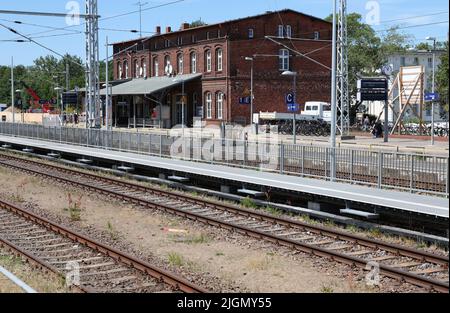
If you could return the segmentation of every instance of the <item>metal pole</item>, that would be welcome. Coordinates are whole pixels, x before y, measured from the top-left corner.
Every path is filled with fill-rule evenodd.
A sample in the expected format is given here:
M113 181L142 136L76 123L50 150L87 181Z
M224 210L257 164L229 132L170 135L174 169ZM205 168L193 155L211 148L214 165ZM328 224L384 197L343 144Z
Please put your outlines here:
M183 78L182 85L182 104L181 102L182 108L182 134L184 137L185 121L185 103L184 99L185 95L185 81Z
M434 39L433 48L433 55L432 82L432 92L434 95L435 91L435 59L436 43L436 39ZM434 100L432 101L431 116L431 145L434 145L435 140L434 139Z
M106 71L105 75L106 75L105 79L106 83L106 96L105 101L106 119L105 123L107 132L109 129L109 124L110 126L109 119L109 101L110 103L109 94L109 65L109 53L108 36L106 36L106 68L105 72Z
M297 73L294 73L293 77L294 91L294 106L293 123L293 140L294 146L297 142L296 123L296 113L295 108L297 101L296 85L296 81Z
M14 80L14 59L15 58L11 57L11 94L12 112L12 122L15 123L15 99Z
M254 62L252 57L251 64L251 91L250 108L250 124L253 125L253 108L254 88L253 90L254 79L253 74L254 76Z
M337 118L336 109L336 49L336 0L333 0L333 23L332 46L332 66L331 89L331 139L330 137L331 143L331 154L330 175L331 181L334 181L336 177L336 159L335 155L336 151L335 152L336 146L336 116Z

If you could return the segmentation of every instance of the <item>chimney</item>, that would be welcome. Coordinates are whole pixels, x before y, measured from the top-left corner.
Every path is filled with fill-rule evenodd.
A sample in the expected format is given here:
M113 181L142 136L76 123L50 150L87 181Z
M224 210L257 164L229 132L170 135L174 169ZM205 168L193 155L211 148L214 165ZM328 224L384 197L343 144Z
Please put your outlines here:
M166 33L171 33L171 28L172 27L168 26L166 28Z
M156 26L156 35L160 35L161 33L161 26Z
M186 23L182 23L181 28L181 30L186 30L190 28L190 24L185 22Z

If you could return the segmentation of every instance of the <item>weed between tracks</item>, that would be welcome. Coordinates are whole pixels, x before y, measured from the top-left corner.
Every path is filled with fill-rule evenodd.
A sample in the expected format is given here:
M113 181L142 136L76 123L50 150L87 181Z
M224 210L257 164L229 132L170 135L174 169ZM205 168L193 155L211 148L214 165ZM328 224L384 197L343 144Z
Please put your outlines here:
M107 230L112 240L117 241L120 237L119 233L115 228L109 220L107 223Z
M63 210L69 212L70 219L73 221L80 221L81 219L81 211L82 211L81 207L82 203L83 195L80 195L78 198L74 199L71 194L72 193L68 193L67 196L68 203L68 207Z

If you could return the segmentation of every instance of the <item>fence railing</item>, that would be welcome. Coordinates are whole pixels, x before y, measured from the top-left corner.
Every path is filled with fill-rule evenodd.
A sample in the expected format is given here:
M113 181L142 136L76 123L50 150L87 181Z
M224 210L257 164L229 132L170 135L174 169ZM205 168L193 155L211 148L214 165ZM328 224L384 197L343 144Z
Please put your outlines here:
M41 125L0 123L0 134L91 147L98 147L111 150L131 152L155 156L239 167L305 177L309 177L330 180L331 148L306 145L296 145L280 143L276 140L256 141L217 138L190 131L188 136L172 136L164 134L142 133L93 129L54 127L45 127ZM449 157L409 153L401 153L341 148L335 148L336 181L369 186L394 189L417 193L430 194L449 197Z

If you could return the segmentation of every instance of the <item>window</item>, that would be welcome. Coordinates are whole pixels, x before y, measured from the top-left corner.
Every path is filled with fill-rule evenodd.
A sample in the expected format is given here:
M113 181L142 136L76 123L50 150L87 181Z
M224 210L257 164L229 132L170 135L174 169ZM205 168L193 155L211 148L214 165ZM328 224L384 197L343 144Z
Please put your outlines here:
M134 72L135 72L134 74L135 78L139 78L140 76L140 67L137 59L135 60L134 61Z
M206 100L206 118L208 119L212 119L212 95L209 91L207 94L206 92L205 102Z
M419 59L420 58L416 57L414 59L414 65L419 65Z
M291 38L292 36L292 29L290 25L287 25L286 28L286 36L287 38Z
M284 38L284 29L283 25L278 25L278 37L282 38L283 36Z
M223 69L223 50L219 48L218 50L217 48L216 55L217 71L222 71Z
M320 32L319 31L315 31L314 34L314 40L319 40L320 38Z
M154 63L154 73L153 73L155 77L158 77L159 75L159 62L157 57L155 57L154 60L153 65Z
M212 70L212 61L211 50L207 50L205 53L205 57L206 63L205 61L206 72L211 72Z
M195 52L191 52L190 57L190 65L191 73L193 74L197 73L197 56Z
M182 37L178 37L177 40L177 45L180 46L183 44L183 38Z
M429 58L428 59L428 67L431 68L433 67L433 58L431 57Z
M249 39L253 39L254 37L254 29L252 28L251 27L248 31L248 37Z
M166 48L170 47L170 41L169 40L165 40L165 45L164 43L165 48Z
M406 63L405 58L406 57L401 57L400 60L400 64L401 66L405 66Z
M210 38L210 32L208 32L210 31L206 32L206 39L209 40Z
M279 70L280 70L284 71L289 70L289 51L286 49L280 49L279 54Z
M142 75L145 78L147 78L147 63L145 59L142 59L141 63Z
M191 37L191 41L192 43L196 43L197 40L195 35L192 35Z
M224 94L222 92L218 92L220 93L217 93L216 104L217 102L217 119L221 120L222 118L223 120L223 106Z
M123 77L122 78L123 74L123 70L121 62L119 62L118 61L117 66L118 79L122 79Z
M124 61L123 68L123 70L125 74L125 79L128 79L129 77L128 75L130 74L128 73L129 69L128 62L126 61Z
M183 74L184 60L183 54L181 52L179 55L178 53L177 60L177 70L178 74Z

